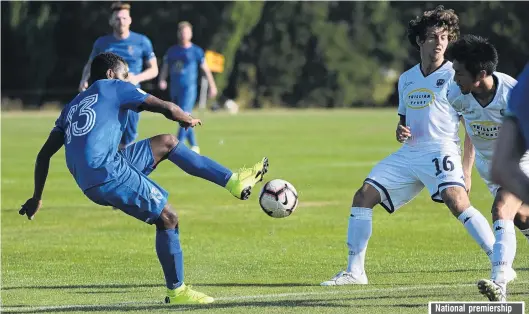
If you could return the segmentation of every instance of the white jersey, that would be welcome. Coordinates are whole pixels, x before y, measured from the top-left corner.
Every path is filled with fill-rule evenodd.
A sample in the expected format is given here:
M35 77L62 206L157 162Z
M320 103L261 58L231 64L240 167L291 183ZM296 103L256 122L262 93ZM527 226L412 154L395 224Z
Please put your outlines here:
M459 125L459 117L456 111L451 107L447 97L449 88L452 84L454 73L451 62L446 61L443 65L429 75L424 76L419 64L404 73L400 76L398 85L399 95L399 102L398 115L406 115L406 125L410 127L412 136L407 140L406 145L412 146L421 145L432 145L435 147L449 142L452 146L454 143L459 144L459 137L458 133Z
M491 161L496 138L497 140L504 115L507 109L508 100L512 90L517 83L515 79L506 74L494 71L493 76L497 85L496 92L489 104L483 108L471 93L465 95L461 94L459 87L454 82L450 88L449 99L453 107L465 120L465 127L476 150L477 157Z

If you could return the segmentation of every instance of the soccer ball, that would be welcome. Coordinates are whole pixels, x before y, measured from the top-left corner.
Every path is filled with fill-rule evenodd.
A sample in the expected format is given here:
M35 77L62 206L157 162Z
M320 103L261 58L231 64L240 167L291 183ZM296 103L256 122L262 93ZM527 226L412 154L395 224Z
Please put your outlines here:
M262 209L265 213L271 217L278 218L283 218L292 214L295 210L298 204L298 195L296 190L292 184L284 180L279 179L275 179L266 183L261 190L259 197L259 202Z

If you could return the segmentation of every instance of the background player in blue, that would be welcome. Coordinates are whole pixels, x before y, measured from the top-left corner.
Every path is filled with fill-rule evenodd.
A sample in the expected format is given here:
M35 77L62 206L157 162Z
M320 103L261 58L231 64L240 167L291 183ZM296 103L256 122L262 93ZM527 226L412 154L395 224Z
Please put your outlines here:
M84 68L79 88L79 92L85 90L88 86L88 80L90 76L90 63L95 56L102 52L112 52L122 57L128 64L130 73L127 80L138 87L140 83L155 78L158 74L158 69L157 60L154 53L151 41L144 35L130 31L131 20L130 11L130 5L117 2L111 6L112 13L109 22L113 30L112 34L106 35L98 38L95 42L87 64ZM137 137L138 131L139 114L129 110L128 117L128 121L121 140L121 147L125 147L134 141Z
M196 102L197 94L197 83L199 70L199 66L206 76L209 86L208 93L209 97L214 98L217 94L217 88L212 74L205 61L203 48L202 49L191 42L192 36L192 25L185 21L178 24L178 44L170 47L164 56L164 61L159 78L159 88L164 91L167 87L167 77L170 73L170 90L171 100L179 106L186 112L191 113ZM183 141L188 140L192 150L199 153L200 151L193 129L188 129L180 128L178 134L178 140Z
M184 284L183 254L180 244L177 214L167 202L168 192L146 176L162 161L167 159L188 173L205 179L225 188L238 198L247 199L253 186L263 179L269 163L265 157L253 167L235 173L206 157L197 154L178 142L174 135L169 134L159 135L136 143L118 151L118 147L128 110L158 112L171 120L179 122L182 127L193 127L202 121L193 118L172 103L161 100L126 82L128 71L125 61L114 53L104 53L95 57L91 65L91 69L95 82L85 91L77 95L63 110L47 140L40 151L36 161L34 194L22 207L19 213L32 219L41 206L41 198L48 172L51 157L64 145L67 166L79 186L88 198L99 205L116 207L127 214L147 223L156 225L156 251L165 276L167 289L166 303L201 304L214 302L213 298L191 289Z
M507 190L522 200L525 204L529 204L529 179L520 168L520 161L525 151L529 149L529 62L522 73L518 78L518 82L512 92L509 102L505 120L502 125L496 147L494 153L491 169L493 180Z

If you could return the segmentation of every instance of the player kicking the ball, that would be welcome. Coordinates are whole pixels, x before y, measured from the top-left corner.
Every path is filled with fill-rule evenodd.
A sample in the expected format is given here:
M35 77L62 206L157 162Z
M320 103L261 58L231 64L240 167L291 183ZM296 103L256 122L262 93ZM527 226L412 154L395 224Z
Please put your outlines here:
M179 238L179 219L173 208L167 203L168 193L147 176L161 162L166 158L188 173L205 179L225 188L237 198L247 199L253 186L261 180L267 171L268 163L266 157L250 169L244 169L235 173L206 157L196 154L170 134L160 135L140 141L118 151L122 130L126 123L128 110L157 112L185 127L193 127L202 122L187 114L174 104L158 99L127 82L128 67L125 61L116 54L106 52L96 56L91 63L91 72L94 82L89 88L76 96L63 110L47 140L40 151L36 161L34 194L22 207L19 213L32 219L41 206L41 198L48 172L51 157L64 145L67 166L81 189L88 198L99 205L116 207L127 214L147 223L156 225L156 251L165 276L167 289L166 303L189 304L202 304L214 302L213 298L191 289L184 284L184 273L183 256Z
M398 80L399 102L398 113L400 117L396 133L398 142L405 142L400 149L377 164L365 180L363 185L354 196L349 221L347 241L349 252L347 269L320 285L329 286L368 283L364 265L366 250L372 231L373 206L379 204L391 213L410 201L426 186L433 201L445 203L452 213L464 226L473 238L489 257L492 255L494 236L486 218L476 209L471 206L465 187L465 177L461 161L458 132L459 124L459 115L450 105L447 98L449 86L454 74L451 63L444 59L444 54L449 42L455 41L459 34L459 25L458 16L452 11L439 6L433 10L424 12L421 16L409 22L408 31L408 40L420 51L421 63L402 74ZM468 148L465 144L465 157Z
M498 55L494 46L485 39L474 35L466 35L454 43L449 52L453 60L453 67L455 71L454 84L450 88L449 99L454 109L463 117L466 130L476 150L476 167L481 177L485 182L494 198L492 209L493 228L495 237L495 242L493 248L491 280L484 279L478 282L479 291L488 297L490 301L506 301L506 293L507 279L512 277L513 272L512 266L516 251L516 243L515 224L529 238L529 224L523 212L527 212L528 208L521 206L522 202L516 197L491 181L490 169L494 146L500 129L510 95L517 81L508 75L495 71L498 61ZM529 160L526 153L520 164L521 169L529 174Z

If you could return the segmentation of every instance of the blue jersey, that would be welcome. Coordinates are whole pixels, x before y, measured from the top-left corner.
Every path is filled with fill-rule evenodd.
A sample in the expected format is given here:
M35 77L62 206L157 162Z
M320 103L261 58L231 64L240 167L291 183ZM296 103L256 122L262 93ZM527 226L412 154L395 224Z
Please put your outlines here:
M151 41L145 36L131 31L129 37L125 39L116 39L112 34L100 37L94 43L92 51L90 55L90 60L100 53L105 52L112 52L122 57L128 64L129 68L129 72L136 75L142 72L144 62L149 60L155 57Z
M110 80L106 79L96 81L86 90L77 95L62 111L60 116L56 121L53 131L59 131L64 133L65 152L67 166L79 186L83 191L95 186L112 180L120 176L125 171L126 163L122 155L118 154L118 146L127 121L128 110L138 111L139 107L149 95L130 83L118 80Z
M518 78L518 83L513 90L508 104L508 108L507 115L510 115L514 117L518 120L518 124L524 138L525 146L525 150L529 149L529 62L523 71Z
M164 62L168 64L170 75L170 82L172 91L191 86L196 87L200 65L204 62L204 50L193 44L189 48L185 48L179 45L174 45L169 48L164 56Z

